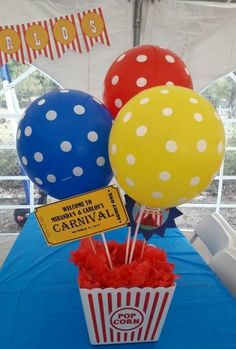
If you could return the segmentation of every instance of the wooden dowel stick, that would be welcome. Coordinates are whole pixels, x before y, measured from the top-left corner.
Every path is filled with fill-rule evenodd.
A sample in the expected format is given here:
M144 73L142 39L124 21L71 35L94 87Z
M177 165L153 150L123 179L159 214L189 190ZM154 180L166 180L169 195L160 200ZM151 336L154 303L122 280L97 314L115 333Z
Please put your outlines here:
M146 242L147 241L143 240L142 251L141 252L141 256L139 257L143 257L143 254L146 246Z
M113 270L113 267L111 258L109 250L106 239L104 233L101 233L102 241L103 239L104 246L106 253L109 264L111 270Z
M129 259L129 263L131 263L133 258L134 251L137 238L138 232L140 225L142 217L145 207L143 204L140 208L138 220L136 226L134 235L132 245L130 254Z
M127 241L126 246L125 260L125 264L129 263L128 262L129 250L130 245L131 231L131 227L128 227Z
M96 251L93 241L91 237L89 237L89 240L92 248L95 255L97 254Z

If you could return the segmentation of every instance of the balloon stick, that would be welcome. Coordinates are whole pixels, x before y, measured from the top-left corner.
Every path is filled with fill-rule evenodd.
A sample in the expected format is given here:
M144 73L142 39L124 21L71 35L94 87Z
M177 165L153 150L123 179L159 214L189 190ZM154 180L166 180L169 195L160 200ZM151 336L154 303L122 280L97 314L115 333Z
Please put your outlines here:
M143 240L142 251L141 252L141 256L139 257L143 257L143 255L146 245L146 240Z
M128 227L127 241L126 246L125 260L125 264L129 263L128 262L129 251L130 245L131 231L131 227Z
M137 222L135 229L134 236L133 238L131 250L129 258L129 263L131 263L133 258L134 251L137 238L138 232L140 225L143 214L145 207L145 205L143 205L140 207L139 214Z
M97 254L96 251L95 247L93 243L93 241L91 237L89 237L89 240L92 248L95 255Z
M111 270L113 270L113 267L111 258L109 250L106 239L104 233L101 233L101 235L104 245L105 250L109 264Z

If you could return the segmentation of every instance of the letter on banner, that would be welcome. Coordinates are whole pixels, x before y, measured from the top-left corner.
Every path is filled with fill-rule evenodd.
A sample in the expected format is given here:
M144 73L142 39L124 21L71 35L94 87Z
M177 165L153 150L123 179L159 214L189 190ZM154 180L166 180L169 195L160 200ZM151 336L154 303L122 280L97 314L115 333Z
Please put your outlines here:
M5 64L11 59L13 59L20 63L25 63L24 58L24 56L22 46L22 41L21 37L20 28L18 25L14 26L13 25L9 27L8 26L2 27L0 27L0 66L4 65Z
M80 24L83 35L85 46L88 53L92 47L97 43L105 44L109 46L110 46L109 38L107 32L101 8L97 8L99 9L88 10L90 11L84 11L80 13L77 13Z
M69 15L58 18L50 19L50 25L53 33L54 41L58 58L60 58L66 50L70 49L78 52L82 53L81 47L77 30L75 22L75 18L74 15Z
M24 35L27 50L27 54L28 60L30 63L40 55L46 56L47 57L51 59L53 59L53 54L51 45L48 32L47 21L40 21L40 22L29 24L22 24L22 28Z

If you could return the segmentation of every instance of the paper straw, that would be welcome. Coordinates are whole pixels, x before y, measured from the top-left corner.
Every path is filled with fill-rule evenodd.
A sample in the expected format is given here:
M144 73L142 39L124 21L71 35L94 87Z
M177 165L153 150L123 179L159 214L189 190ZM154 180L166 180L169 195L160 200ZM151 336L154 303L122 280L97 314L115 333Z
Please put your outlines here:
M138 219L136 226L134 235L132 245L130 254L129 259L129 263L131 263L133 258L134 251L137 238L138 232L140 225L142 217L145 207L145 205L143 205L140 207Z
M128 229L127 240L126 247L125 260L125 264L129 263L128 262L129 251L130 243L131 232L131 228L129 225Z
M103 239L104 246L106 253L109 264L111 270L113 270L113 267L111 258L107 243L104 233L101 233L102 241Z

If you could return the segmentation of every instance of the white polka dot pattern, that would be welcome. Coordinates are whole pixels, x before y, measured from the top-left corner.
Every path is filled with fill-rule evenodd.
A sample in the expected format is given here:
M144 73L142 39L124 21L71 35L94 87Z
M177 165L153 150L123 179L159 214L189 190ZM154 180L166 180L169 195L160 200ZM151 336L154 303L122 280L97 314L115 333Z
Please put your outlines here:
M71 151L72 147L72 144L68 141L63 141L60 145L60 147L63 152L67 152Z
M27 135L27 137L31 136L32 132L32 128L29 126L28 125L25 129L24 133L26 137Z
M128 186L133 187L135 184L133 180L131 178L127 177L125 178L125 182L126 182Z
M162 197L164 195L160 192L153 192L152 195L153 198L157 199Z
M105 158L101 156L96 159L96 164L99 166L104 166L105 164Z
M137 62L138 62L142 63L147 61L148 59L148 57L146 55L142 54L143 55L138 55L136 58Z
M43 183L43 182L40 178L36 177L34 179L37 184L42 185Z
M75 113L75 114L79 115L83 115L85 112L85 108L81 105L75 105L73 109Z
M40 99L37 104L40 106L44 104L45 104L46 100L44 99Z
M27 166L28 162L27 158L24 156L22 156L21 160L23 164L23 165Z
M43 160L43 154L41 152L37 152L34 154L34 158L36 162L42 162Z
M166 55L165 57L166 61L170 63L174 63L175 62L175 58L174 57L170 55Z
M112 144L112 149L111 147L112 154L115 154L117 152L117 148L116 144Z
M115 98L115 106L118 108L120 108L122 105L123 104L121 99L117 98L116 100Z
M90 131L87 136L88 140L91 142L96 142L98 139L98 134L94 131Z
M21 136L21 129L19 128L17 132L17 140L19 140Z
M144 105L148 103L149 102L149 98L148 97L144 97L146 98L141 99L139 103L142 105Z
M198 141L197 144L197 150L200 152L205 152L207 148L207 144L206 140L202 139Z
M144 125L140 126L136 129L136 135L139 137L143 137L147 132L147 127Z
M168 152L173 153L177 151L177 145L175 141L171 140L169 140L168 142L167 140L165 147Z
M203 116L199 113L195 113L194 116L195 121L200 122L204 121L203 120Z
M112 81L112 85L116 85L117 84L119 80L119 76L118 75L114 75L116 76L113 76L111 83Z
M197 175L197 177L193 177L190 181L190 185L193 186L195 186L199 184L200 183L200 179Z
M47 120L52 121L56 119L57 117L57 112L54 110L49 110L46 114L46 116Z
M199 101L195 98L191 98L193 97L189 98L189 102L193 104L197 104L198 102Z
M169 92L169 90L167 89L162 89L160 92L163 94L168 94Z
M58 91L61 93L69 93L71 91L67 89L63 89Z
M219 154L222 153L223 149L223 144L221 141L218 145L217 150Z
M83 169L81 167L77 166L78 167L74 167L72 172L74 176L82 176L83 174Z
M161 173L160 171L159 177L162 181L166 181L170 180L171 176L171 174L167 171L162 171Z
M56 176L52 174L48 174L47 177L47 181L50 183L55 183L56 181Z
M136 80L136 85L139 87L144 87L147 83L147 79L143 77L141 77Z
M169 116L173 114L173 112L172 108L167 108L169 107L162 109L162 114L165 116Z
M129 154L126 156L126 160L129 165L134 165L136 161L135 157L133 156L135 155Z
M132 116L132 114L133 113L130 112L126 113L123 117L123 121L125 122L129 121Z

